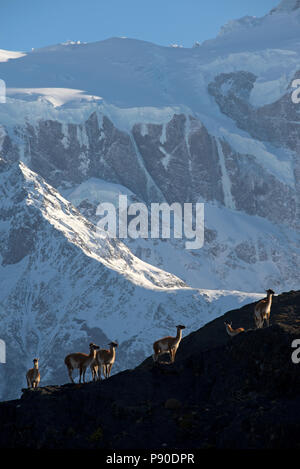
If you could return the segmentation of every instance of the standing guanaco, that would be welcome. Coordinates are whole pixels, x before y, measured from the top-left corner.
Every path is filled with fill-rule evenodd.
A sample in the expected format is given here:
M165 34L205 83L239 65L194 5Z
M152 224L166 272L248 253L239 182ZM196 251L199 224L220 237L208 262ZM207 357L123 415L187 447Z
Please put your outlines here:
M79 383L81 383L81 378L83 374L83 381L85 384L85 377L86 369L94 362L96 357L96 353L99 348L100 347L90 342L89 346L90 350L89 355L84 353L73 353L66 356L64 361L67 367L69 376L72 383L74 383L73 379L72 374L73 369L79 369Z
M227 321L224 322L224 323L226 327L226 331L228 334L228 335L232 337L238 335L240 333L245 331L245 329L243 328L233 329L232 326L232 322L230 323Z
M40 380L40 375L38 361L39 363L39 359L37 358L36 357L33 361L34 367L28 370L26 374L26 376L28 388L37 388L39 384Z
M111 370L116 358L116 349L118 346L118 342L112 342L108 344L111 349L99 349L96 354L95 362L91 365L91 369L93 378L94 381L98 375L98 380L101 380L101 369L102 369L104 377L107 378L110 376Z
M257 329L258 328L262 328L265 320L267 324L268 327L269 325L270 315L273 295L275 294L273 290L269 289L267 291L266 289L267 297L267 298L261 300L255 305L254 314L254 321Z
M174 363L177 350L179 345L182 338L182 331L186 327L183 325L179 325L175 328L177 328L177 333L176 337L169 336L162 338L158 340L153 343L153 348L154 352L153 357L154 362L157 362L160 354L169 353L171 363Z

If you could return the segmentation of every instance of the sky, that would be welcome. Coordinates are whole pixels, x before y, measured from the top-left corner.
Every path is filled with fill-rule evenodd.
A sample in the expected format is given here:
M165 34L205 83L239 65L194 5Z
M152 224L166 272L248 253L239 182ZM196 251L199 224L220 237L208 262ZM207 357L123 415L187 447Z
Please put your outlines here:
M106 39L112 37L126 37L139 39L165 46L176 44L191 48L196 41L201 42L216 36L221 26L229 21L246 15L257 16L262 16L270 11L281 0L0 0L0 49L25 51L71 40L85 42L92 42Z

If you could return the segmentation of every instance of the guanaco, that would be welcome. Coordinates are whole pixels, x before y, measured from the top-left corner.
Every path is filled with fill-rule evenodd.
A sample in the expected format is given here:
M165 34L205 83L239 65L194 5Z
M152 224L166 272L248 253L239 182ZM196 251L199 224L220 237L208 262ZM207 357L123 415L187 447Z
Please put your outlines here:
M72 374L73 369L79 369L79 383L81 383L81 378L83 375L83 381L85 384L85 377L86 369L94 362L96 357L96 353L99 348L100 347L90 342L89 347L90 351L89 355L84 353L73 353L66 356L64 361L67 367L69 376L72 383L74 383L73 379Z
M38 362L39 364L39 359L37 358L36 357L33 361L34 367L28 370L26 376L28 388L37 388L39 384L40 380L40 376L39 367Z
M227 331L228 335L232 337L238 335L240 333L245 331L245 329L243 328L233 329L232 326L232 322L230 323L227 321L224 322L226 329L226 333Z
M94 363L91 366L92 376L95 381L98 375L98 380L101 380L101 369L105 378L108 378L110 375L112 367L115 361L116 355L116 349L118 346L118 342L111 342L107 345L109 345L110 349L99 349L96 354L96 358Z
M265 320L267 324L268 327L269 325L271 308L273 295L275 294L273 290L269 289L267 291L266 289L267 297L267 298L261 300L255 305L254 314L254 320L256 328L262 328Z
M174 363L177 350L179 345L182 338L182 330L185 329L185 326L181 325L176 326L177 332L176 337L169 336L162 338L158 340L153 343L153 348L154 352L153 357L154 362L157 362L160 354L169 353L171 363Z

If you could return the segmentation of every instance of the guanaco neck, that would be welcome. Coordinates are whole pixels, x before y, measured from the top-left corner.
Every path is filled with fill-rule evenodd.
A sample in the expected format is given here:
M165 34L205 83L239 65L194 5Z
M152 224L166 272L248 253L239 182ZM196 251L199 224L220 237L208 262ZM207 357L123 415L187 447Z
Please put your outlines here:
M178 328L177 331L176 339L179 341L181 340L182 336L182 329Z
M34 363L33 373L34 377L37 377L39 372L38 363Z
M272 298L273 294L271 293L269 293L267 294L268 306L270 306L272 302Z
M91 349L90 351L89 358L91 359L95 359L96 357L97 350L95 349Z

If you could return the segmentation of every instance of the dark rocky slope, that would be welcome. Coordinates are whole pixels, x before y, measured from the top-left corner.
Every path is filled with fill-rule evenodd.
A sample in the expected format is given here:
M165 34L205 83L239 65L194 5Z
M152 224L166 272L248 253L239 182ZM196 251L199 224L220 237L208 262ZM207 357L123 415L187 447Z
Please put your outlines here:
M260 330L253 330L253 304L228 313L187 336L181 343L174 365L153 365L152 358L148 359L135 369L122 372L104 382L81 385L48 386L34 391L26 390L20 400L0 403L0 447L63 448L111 448L115 449L138 448L300 448L300 365L293 364L291 358L293 340L300 337L300 291L291 291L274 298L271 319L271 327ZM224 318L233 321L233 327L244 327L249 330L232 339L227 336L224 326Z

